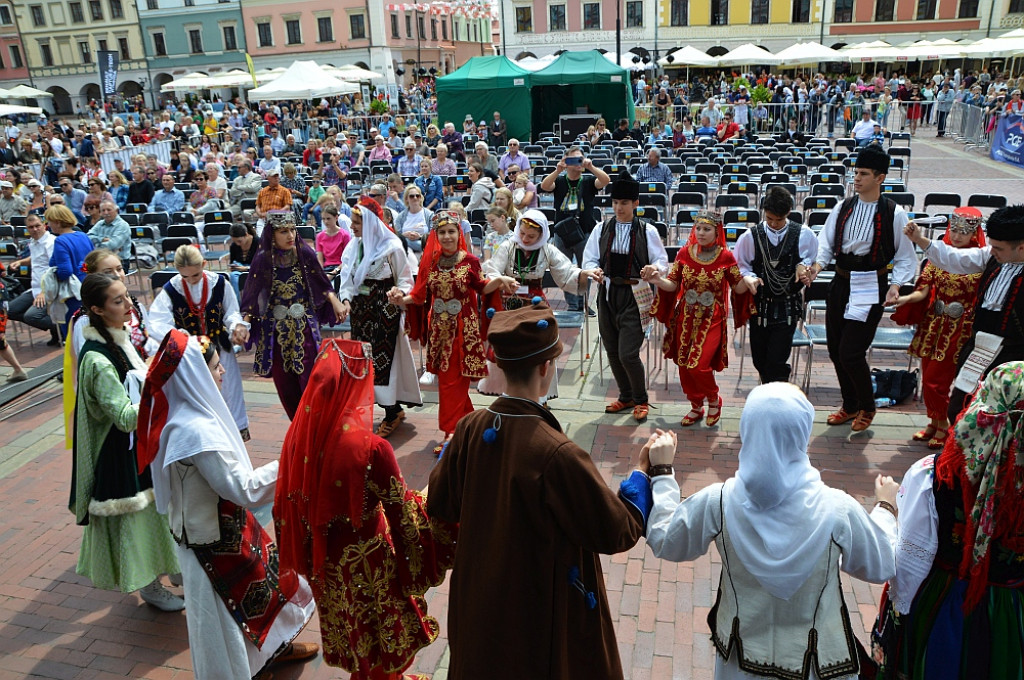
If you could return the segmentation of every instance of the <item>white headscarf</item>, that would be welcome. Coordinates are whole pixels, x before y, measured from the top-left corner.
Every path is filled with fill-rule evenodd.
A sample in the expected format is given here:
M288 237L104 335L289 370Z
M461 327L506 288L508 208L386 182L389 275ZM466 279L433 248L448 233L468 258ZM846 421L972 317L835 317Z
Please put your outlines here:
M229 454L242 469L252 471L252 464L235 422L226 403L211 374L196 337L189 337L185 352L176 368L163 387L168 406L167 419L160 436L158 452L151 466L154 492L158 512L166 514L170 495L169 466L175 462L203 452L221 451Z
M821 480L818 471L810 464L807 452L815 410L800 390L790 383L774 382L756 387L748 396L740 421L741 447L737 474L725 483L723 494L724 516L733 547L744 566L771 595L788 600L803 584L815 568L831 537L834 519L825 510L828 489Z
M382 222L372 210L356 205L362 218L362 234L358 241L352 243L347 247L363 247L362 259L356 264L352 274L352 280L355 286L361 286L370 270L371 264L384 258L393 250L403 250L402 240Z
M522 250L529 252L535 251L541 249L548 241L550 237L550 229L548 220L544 213L536 209L530 209L522 213L517 221L512 238L511 240ZM523 219L534 223L541 228L541 235L538 240L526 246L522 240L522 227Z

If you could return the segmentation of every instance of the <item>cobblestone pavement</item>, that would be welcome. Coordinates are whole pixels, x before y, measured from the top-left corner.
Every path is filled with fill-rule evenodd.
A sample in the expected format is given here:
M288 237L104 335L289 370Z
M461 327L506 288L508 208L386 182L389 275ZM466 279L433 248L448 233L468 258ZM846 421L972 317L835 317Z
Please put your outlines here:
M71 456L64 448L58 384L52 382L0 416L0 677L77 679L136 678L185 680L192 677L184 614L163 614L141 603L138 595L100 591L74 573L81 533L66 508ZM628 415L605 416L602 405L615 395L607 377L602 383L598 366L596 323L591 323L590 355L581 361L576 331L562 331L571 351L561 359L560 398L552 405L568 434L590 452L609 485L617 485L635 462L639 444L654 427L674 428L681 435L676 471L684 495L734 474L739 447L738 422L744 396L756 383L747 355L741 379L736 345L731 345L731 365L720 377L725 403L724 416L717 428L679 428L678 421L687 409L675 372L657 363L657 341L651 349L653 411L649 423L636 428ZM720 564L716 551L689 564L676 564L654 559L642 540L632 551L603 558L606 581L627 679L712 678L714 660L706 620L717 586ZM873 491L872 480L877 472L899 476L927 450L909 438L926 420L919 401L881 412L869 432L853 438L845 428L827 428L824 415L839 403L834 374L821 347L812 360L810 399L819 407L809 454L826 482L862 499ZM917 194L919 210L928 191L1007 194L1014 203L1024 195L1024 180L1019 170L965 152L948 140L935 140L927 129L914 140L910 187ZM391 439L409 485L422 488L434 460L429 451L436 441L436 393L427 388L424 408L410 411L408 421ZM251 457L258 466L277 457L287 422L270 383L249 374L244 384L252 422ZM845 595L861 640L874 618L880 588L844 577ZM36 368L56 356L37 331L31 344L23 326L11 322L7 335L24 364ZM413 670L446 679L448 656L444 636L418 655ZM280 679L344 678L348 675L317 660L309 664L278 667L273 674ZM446 630L447 585L429 592L430 611ZM880 351L872 358L875 365L905 366L906 356ZM299 639L317 642L320 632L315 618ZM258 513L263 522L270 520L268 507ZM475 395L478 406L490 400Z

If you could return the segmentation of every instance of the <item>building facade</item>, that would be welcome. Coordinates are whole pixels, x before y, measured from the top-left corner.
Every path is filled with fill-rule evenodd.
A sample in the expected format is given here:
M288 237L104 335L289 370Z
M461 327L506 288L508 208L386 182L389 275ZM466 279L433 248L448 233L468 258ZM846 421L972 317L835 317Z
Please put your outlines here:
M36 87L52 93L55 98L42 104L49 109L64 113L80 108L85 109L91 100L101 100L101 94L96 53L102 51L116 51L120 62L117 93L126 97L139 96L149 83L135 0L19 0L12 5L31 75Z
M246 41L240 0L133 0L137 3L141 33L148 59L149 80L152 84L152 96L160 101L160 88L167 83L188 73L197 72L213 75L236 69L247 70L245 58Z
M18 28L13 7L14 3L10 0L0 0L0 88L11 87L20 84L29 84L30 78L29 71L24 49Z
M379 0L242 0L241 7L247 46L257 68L287 67L296 59L312 59L323 65L354 64L384 74L387 84L408 84L420 68L441 75L452 71L471 57L492 53L491 19L472 8L436 10L423 11L422 5L389 5Z

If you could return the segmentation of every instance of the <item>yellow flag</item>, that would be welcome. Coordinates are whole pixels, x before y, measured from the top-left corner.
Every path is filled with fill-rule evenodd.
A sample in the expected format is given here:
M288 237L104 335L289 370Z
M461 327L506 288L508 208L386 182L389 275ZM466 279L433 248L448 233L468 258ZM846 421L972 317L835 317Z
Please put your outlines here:
M247 63L248 69L253 81L253 88L258 87L258 83L256 78L255 69L254 63L250 55L246 51L245 58Z

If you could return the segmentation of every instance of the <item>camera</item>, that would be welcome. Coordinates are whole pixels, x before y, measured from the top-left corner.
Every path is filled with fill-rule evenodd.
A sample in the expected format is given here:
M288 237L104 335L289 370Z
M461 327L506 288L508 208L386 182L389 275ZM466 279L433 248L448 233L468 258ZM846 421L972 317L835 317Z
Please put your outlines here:
M575 165L581 165L584 159L580 156L573 156L565 159L565 164L570 166Z

